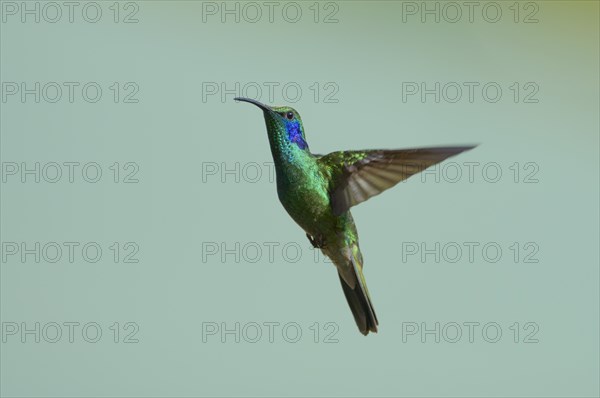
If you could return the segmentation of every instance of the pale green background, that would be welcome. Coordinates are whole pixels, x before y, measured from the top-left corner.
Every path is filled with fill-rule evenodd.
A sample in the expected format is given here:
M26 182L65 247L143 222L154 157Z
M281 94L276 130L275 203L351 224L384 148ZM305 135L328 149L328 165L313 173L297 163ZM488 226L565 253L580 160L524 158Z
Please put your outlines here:
M513 23L509 14L498 23L420 23L414 18L402 24L400 3L380 1L339 2L338 24L313 23L309 13L299 22L220 23L215 17L202 24L200 1L139 1L138 24L113 24L107 14L100 23L3 23L1 29L1 81L59 81L138 82L139 104L90 103L22 104L13 100L1 105L2 162L96 161L104 165L132 160L140 165L139 184L88 183L2 183L2 241L58 241L139 242L139 264L113 264L106 255L99 263L20 264L17 260L1 264L2 322L100 322L106 330L113 322L137 322L139 344L114 344L108 334L98 343L20 343L15 337L2 345L0 394L9 396L599 396L598 117L598 2L541 1L536 24ZM513 162L537 162L539 184L515 184L508 173L496 184L462 180L456 184L410 181L353 210L366 263L365 272L380 321L380 333L364 337L357 332L331 264L315 263L304 235L279 205L273 183L221 183L216 177L202 183L202 162L264 162L271 161L261 113L253 107L213 98L202 103L201 82L299 82L305 91L295 107L302 113L311 150L321 154L340 149L386 148L469 143L483 144L455 161L498 162L506 173ZM401 103L402 81L498 81L504 89L514 81L539 83L538 104L513 104L507 90L499 103ZM401 261L401 242L498 241L505 249L513 242L537 241L539 264L515 264L507 250L497 264ZM297 344L286 343L279 335L274 343L201 342L201 322L300 322L306 336ZM499 322L505 334L498 344L485 343L479 336L474 343L401 342L401 322ZM201 261L202 242L298 242L306 251L298 263L268 262ZM538 344L513 344L508 325L530 321L539 324ZM315 103L307 87L314 81L338 83L338 104ZM308 326L315 322L339 324L338 344L313 343Z

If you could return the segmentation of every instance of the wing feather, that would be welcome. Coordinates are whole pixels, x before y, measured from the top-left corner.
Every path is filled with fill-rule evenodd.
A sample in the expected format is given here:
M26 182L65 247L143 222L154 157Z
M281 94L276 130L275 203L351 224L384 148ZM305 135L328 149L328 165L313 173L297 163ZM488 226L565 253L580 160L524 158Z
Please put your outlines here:
M346 211L351 207L381 193L413 175L450 157L475 147L473 146L462 146L458 147L440 147L394 150L374 150L334 152L318 158L330 181L330 195L331 203L334 214L338 215Z

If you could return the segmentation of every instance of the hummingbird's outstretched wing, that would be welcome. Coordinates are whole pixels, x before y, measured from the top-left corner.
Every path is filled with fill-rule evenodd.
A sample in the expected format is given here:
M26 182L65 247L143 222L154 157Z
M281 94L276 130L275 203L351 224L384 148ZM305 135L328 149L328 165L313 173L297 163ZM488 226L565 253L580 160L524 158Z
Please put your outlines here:
M339 215L346 211L351 207L365 201L417 173L450 157L475 147L473 146L462 146L460 147L439 147L393 150L366 150L333 152L318 159L321 169L330 182L330 194L331 204L334 214Z

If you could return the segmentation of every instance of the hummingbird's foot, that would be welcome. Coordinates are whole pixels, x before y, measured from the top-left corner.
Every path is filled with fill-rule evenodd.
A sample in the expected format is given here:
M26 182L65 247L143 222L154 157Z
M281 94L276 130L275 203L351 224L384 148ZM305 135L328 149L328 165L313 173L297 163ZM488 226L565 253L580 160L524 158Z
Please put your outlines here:
M325 244L324 240L322 236L318 237L314 237L308 234L306 234L307 237L314 248L322 249L325 245Z

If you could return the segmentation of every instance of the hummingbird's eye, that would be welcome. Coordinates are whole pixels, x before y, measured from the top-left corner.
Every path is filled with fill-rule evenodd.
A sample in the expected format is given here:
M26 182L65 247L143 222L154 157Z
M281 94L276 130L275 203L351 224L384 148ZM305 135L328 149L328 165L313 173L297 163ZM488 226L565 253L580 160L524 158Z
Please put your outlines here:
M292 113L291 111L286 114L287 119L292 120L294 117L293 111Z

